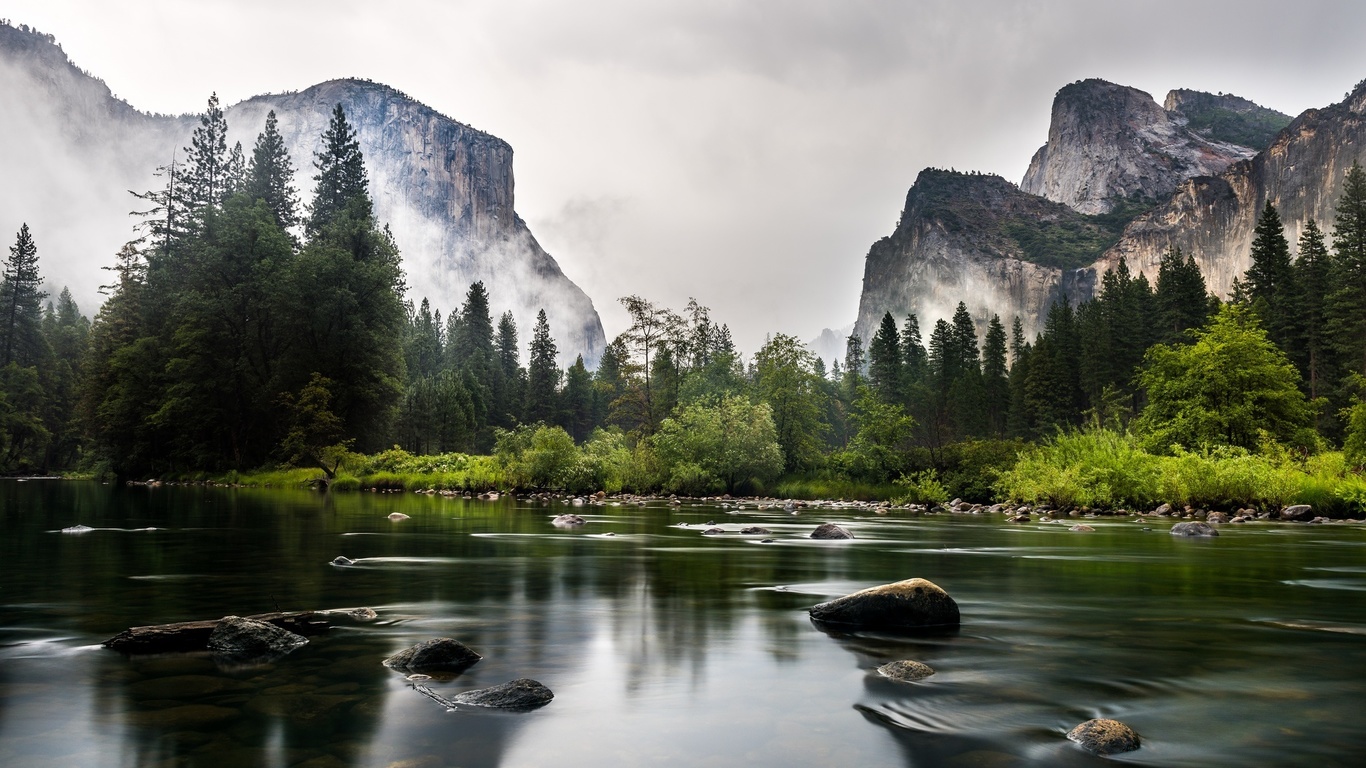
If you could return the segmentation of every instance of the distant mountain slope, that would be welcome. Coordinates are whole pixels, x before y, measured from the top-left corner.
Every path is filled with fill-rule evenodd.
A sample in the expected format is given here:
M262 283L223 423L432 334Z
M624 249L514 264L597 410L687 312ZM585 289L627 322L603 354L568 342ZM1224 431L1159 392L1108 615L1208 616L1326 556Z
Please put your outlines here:
M538 309L545 308L565 363L581 353L592 366L605 346L605 335L591 299L563 274L556 261L542 249L514 209L513 150L506 142L457 122L391 88L364 80L329 81L296 93L263 95L226 108L231 141L240 141L248 155L268 111L274 109L297 171L296 183L306 201L312 187L312 157L334 104L342 103L359 136L379 219L390 224L403 255L412 299L427 297L444 313L457 306L470 282L484 280L496 313L510 309L528 331ZM0 233L28 220L38 241L44 274L52 285L69 284L91 313L96 288L119 246L133 236L127 212L137 204L126 191L155 187L154 168L168 163L189 140L196 117L148 115L115 98L103 83L75 67L50 36L0 24L0 164L11 183L0 187L0 214Z

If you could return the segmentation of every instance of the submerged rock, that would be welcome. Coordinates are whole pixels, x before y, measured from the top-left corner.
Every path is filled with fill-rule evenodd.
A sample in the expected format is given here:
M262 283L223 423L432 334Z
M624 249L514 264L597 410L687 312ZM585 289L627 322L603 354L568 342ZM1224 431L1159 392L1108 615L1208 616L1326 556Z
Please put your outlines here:
M1284 520L1306 522L1311 521L1314 517L1311 505L1295 505L1287 507L1280 512L1280 519Z
M458 704L507 709L530 709L542 706L550 702L554 696L553 692L538 681L526 678L521 678L500 685L459 694L451 700Z
M1122 753L1138 749L1141 745L1139 736L1132 728L1121 722L1108 719L1093 719L1080 724L1067 734L1068 739L1077 743L1085 749L1097 755L1106 755Z
M813 539L830 540L853 539L852 533L833 523L823 523L812 532L809 537Z
M1218 536L1219 532L1206 523L1200 522L1183 522L1173 525L1170 531L1171 535L1195 537L1209 537Z
M307 643L304 637L266 622L235 616L226 616L220 620L210 636L207 647L215 656L234 662L267 661L280 657Z
M920 680L935 674L934 670L926 664L912 660L901 660L888 663L878 667L877 671L885 677L902 682L912 682Z
M956 602L941 588L926 579L914 578L867 589L814 606L809 609L809 615L816 622L841 628L911 630L956 628L961 620Z
M564 514L556 517L551 521L552 525L559 527L571 527L584 525L587 521L583 518L574 514Z
M420 643L397 653L384 660L383 665L396 670L414 672L425 670L440 670L459 672L480 661L483 657L452 638L438 638Z

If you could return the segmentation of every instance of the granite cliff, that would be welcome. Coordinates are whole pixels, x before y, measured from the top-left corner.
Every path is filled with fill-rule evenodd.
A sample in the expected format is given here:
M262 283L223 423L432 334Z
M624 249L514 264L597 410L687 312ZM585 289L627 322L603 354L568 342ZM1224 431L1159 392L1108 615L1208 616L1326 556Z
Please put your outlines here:
M593 366L605 345L605 333L591 300L541 247L514 209L513 150L506 142L456 121L385 85L347 78L326 82L299 92L258 96L225 109L232 142L239 140L248 153L270 110L275 110L297 172L296 185L306 201L312 186L312 157L334 105L341 102L356 130L365 157L378 217L389 224L402 251L411 299L429 298L443 313L457 306L471 281L485 281L495 313L510 309L528 331L538 309L545 308L564 363L581 354ZM87 311L93 311L94 289L119 246L133 237L127 213L137 203L126 192L158 186L152 173L187 144L197 117L144 114L113 95L104 83L75 67L51 37L22 27L0 26L0 166L22 182L0 189L0 208L16 219L0 223L11 230L28 220L40 241L45 275L55 285L70 284Z
M1133 88L1091 78L1064 87L1055 95L1047 143L1036 152L1020 186L1023 191L1069 205L1081 213L1108 213L1126 201L1156 202L1170 196L1183 179L1220 173L1234 162L1252 157L1257 149L1217 139L1212 130L1204 134L1193 129L1187 116L1174 108L1186 104L1194 108L1210 105L1199 113L1203 116L1215 115L1219 108L1208 102L1218 97L1202 100L1190 91L1177 91L1168 97L1167 108L1158 105L1149 94ZM1235 124L1240 113L1225 107Z

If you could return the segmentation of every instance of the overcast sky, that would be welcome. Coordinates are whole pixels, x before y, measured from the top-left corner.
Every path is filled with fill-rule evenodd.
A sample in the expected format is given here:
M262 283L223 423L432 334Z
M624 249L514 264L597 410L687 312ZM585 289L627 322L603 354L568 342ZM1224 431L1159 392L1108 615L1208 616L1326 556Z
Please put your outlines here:
M617 297L635 292L679 309L693 295L732 327L743 350L751 353L771 331L813 338L822 328L848 325L856 314L865 253L875 240L892 232L910 183L926 165L995 172L1017 183L1046 133L1052 96L1065 83L1092 76L1138 87L1160 99L1173 87L1232 92L1290 114L1337 101L1366 74L1366 2L1042 2L722 1L354 0L6 0L2 14L55 36L72 60L140 110L168 113L198 112L211 90L227 105L259 93L302 89L326 79L356 75L389 84L467 124L507 140L516 152L517 209L565 272L593 298L611 338L626 326Z

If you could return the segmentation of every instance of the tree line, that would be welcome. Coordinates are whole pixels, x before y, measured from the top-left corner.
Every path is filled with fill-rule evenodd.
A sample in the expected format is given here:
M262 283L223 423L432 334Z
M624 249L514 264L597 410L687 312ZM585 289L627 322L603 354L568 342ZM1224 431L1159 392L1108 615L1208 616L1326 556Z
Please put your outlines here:
M313 159L315 189L306 207L293 185L294 169L272 112L250 153L227 145L227 124L214 96L184 151L184 161L157 170L164 186L138 195L144 236L116 254L105 304L90 324L65 292L44 309L35 244L25 225L9 252L0 299L2 465L9 470L87 469L131 476L248 469L275 464L320 467L331 476L346 454L398 447L412 454L496 453L513 461L548 452L611 455L638 487L704 491L755 489L785 474L882 484L929 469L962 476L958 488L969 488L982 467L1007 465L1025 444L1089 422L1142 431L1154 445L1258 447L1266 439L1307 451L1352 440L1366 353L1366 174L1356 165L1347 176L1331 239L1309 221L1293 259L1275 208L1268 202L1257 225L1250 268L1224 305L1209 294L1193 258L1174 250L1163 257L1154 285L1121 261L1089 302L1055 302L1035 339L992 316L981 333L964 303L923 336L917 317L886 314L866 345L851 334L844 359L827 364L789 334L774 334L746 361L727 328L695 299L679 312L634 295L620 299L631 321L590 371L581 357L564 370L544 310L537 315L522 359L518 324L510 312L494 318L485 285L475 282L450 312L407 300L398 247L374 214L362 152L342 107L338 104ZM537 471L535 483L556 485L555 473Z

